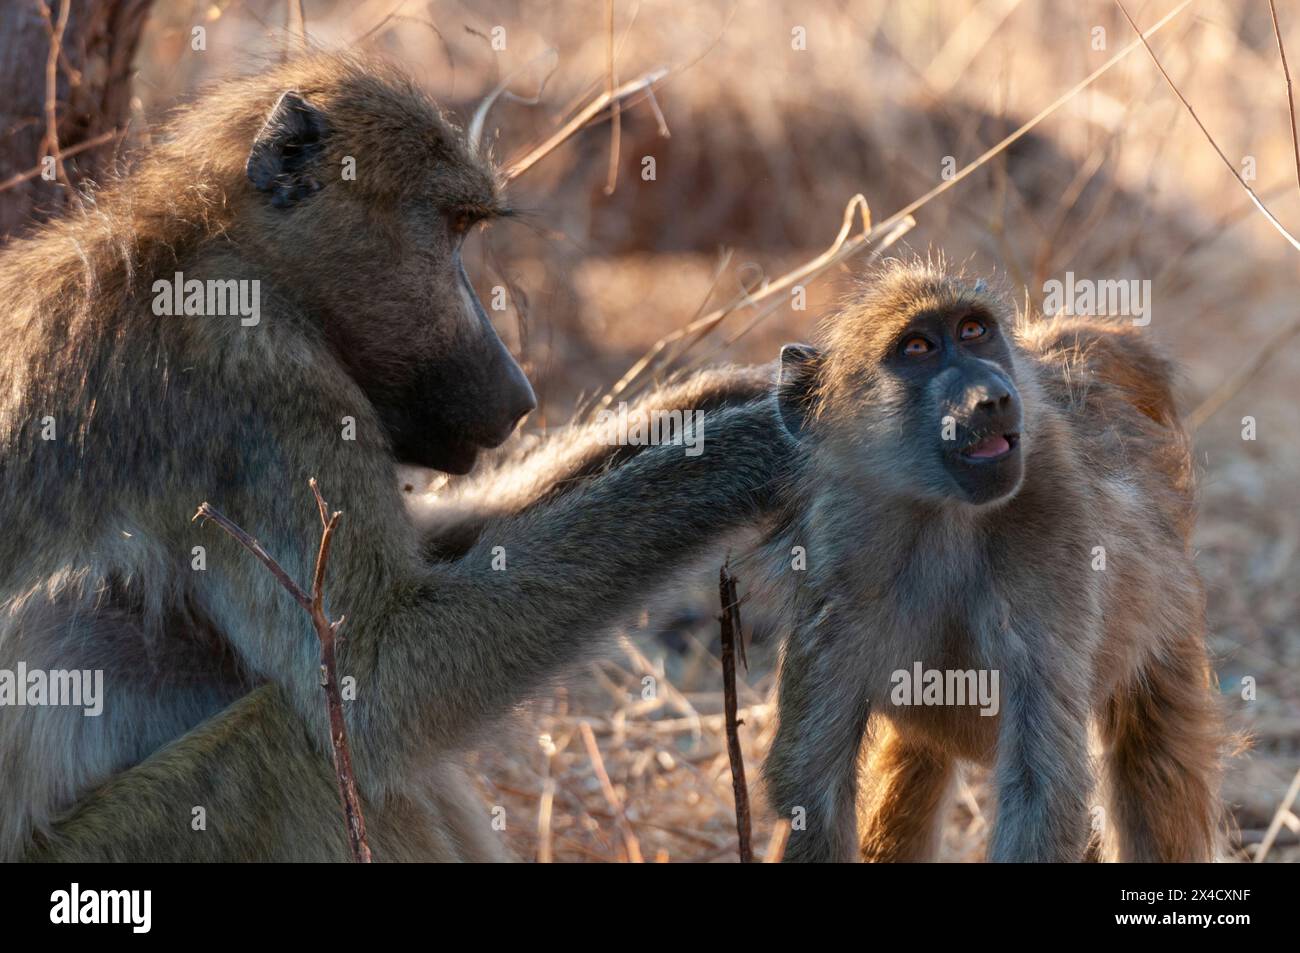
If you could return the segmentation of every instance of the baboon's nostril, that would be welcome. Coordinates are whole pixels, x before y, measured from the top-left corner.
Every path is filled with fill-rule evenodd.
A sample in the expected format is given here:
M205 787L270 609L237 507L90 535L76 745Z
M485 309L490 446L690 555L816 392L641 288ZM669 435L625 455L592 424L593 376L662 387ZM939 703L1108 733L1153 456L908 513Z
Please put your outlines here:
M1000 386L985 388L983 396L976 402L976 408L980 411L990 413L1007 409L1010 404L1010 395L1009 391Z

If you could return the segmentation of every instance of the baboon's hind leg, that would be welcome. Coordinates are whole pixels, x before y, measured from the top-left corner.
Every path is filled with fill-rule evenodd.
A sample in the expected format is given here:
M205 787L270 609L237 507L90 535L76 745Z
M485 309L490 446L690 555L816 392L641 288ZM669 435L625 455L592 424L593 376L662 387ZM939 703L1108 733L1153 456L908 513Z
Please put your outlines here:
M1165 659L1149 665L1130 685L1113 695L1100 722L1106 746L1106 778L1111 812L1102 832L1102 859L1130 862L1192 862L1213 860L1220 813L1217 793L1219 760L1223 736L1218 704L1209 684L1207 662L1198 640L1173 647Z
M860 847L863 860L869 862L920 862L935 860L939 845L944 811L955 774L952 758L905 737L888 721L878 718L871 723L862 759L858 816Z

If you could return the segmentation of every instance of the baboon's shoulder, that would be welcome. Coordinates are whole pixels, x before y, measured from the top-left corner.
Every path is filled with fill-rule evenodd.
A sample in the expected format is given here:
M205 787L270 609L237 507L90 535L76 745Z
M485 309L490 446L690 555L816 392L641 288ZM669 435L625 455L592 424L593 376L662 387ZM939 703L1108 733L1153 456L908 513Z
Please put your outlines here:
M1190 528L1194 483L1190 447L1174 398L1176 366L1150 339L1147 332L1126 323L1101 318L1057 317L1024 325L1018 332L1022 349L1038 364L1039 378L1049 401L1065 412L1086 459L1104 475L1141 486L1147 499L1164 499L1176 524Z
M1073 394L1082 386L1104 383L1105 387L1097 396L1109 402L1122 402L1156 423L1172 428L1180 426L1173 394L1174 365L1142 330L1118 321L1098 318L1058 317L1038 321L1024 326L1020 333L1021 345L1042 365L1048 384L1067 388ZM1125 409L1114 405L1116 413Z

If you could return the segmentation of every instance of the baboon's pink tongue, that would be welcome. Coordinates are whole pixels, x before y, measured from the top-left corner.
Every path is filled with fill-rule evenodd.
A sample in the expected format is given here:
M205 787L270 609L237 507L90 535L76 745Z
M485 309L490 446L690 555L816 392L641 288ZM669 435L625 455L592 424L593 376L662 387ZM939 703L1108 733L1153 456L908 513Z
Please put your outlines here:
M1004 436L996 435L984 439L966 451L966 455L972 458L988 458L998 456L1010 450L1010 444Z

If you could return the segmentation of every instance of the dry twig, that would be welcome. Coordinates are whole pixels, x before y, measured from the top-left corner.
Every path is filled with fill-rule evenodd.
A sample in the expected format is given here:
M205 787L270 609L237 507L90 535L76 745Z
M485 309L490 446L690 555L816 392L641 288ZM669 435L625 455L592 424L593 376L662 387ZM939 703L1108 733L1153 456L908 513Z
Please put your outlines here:
M1283 43L1274 0L1269 0L1270 12L1284 75L1286 81L1290 123L1296 167L1297 182L1300 186L1300 137L1297 133L1297 124L1292 81Z
M104 144L125 134L125 129L113 129L101 134L60 152L60 158L70 158L80 153ZM0 182L0 192L3 192L40 175L43 167L39 164L29 169L15 174Z
M1138 33L1138 39L1145 48L1162 76L1188 112L1202 133L1226 167L1257 208L1277 231L1296 249L1300 251L1300 241L1293 236L1264 204L1227 157L1201 120L1189 102L1167 72L1147 40L1154 28L1144 34L1137 26L1121 0L1115 0L1118 7L1134 30Z
M579 725L581 735L604 795L624 840L629 862L636 863L643 863L639 841L627 818L622 804L611 782L590 724L584 720Z
M286 41L282 59L286 60L307 50L307 36L303 0L287 0L286 21Z
M1300 770L1298 770L1287 792L1277 810L1254 858L1254 862L1258 863L1263 862L1277 838L1283 823L1295 824L1297 820L1296 815L1292 812L1292 808L1300 794Z
M1189 429L1194 431L1219 410L1258 373L1281 350L1281 346L1300 332L1300 316L1273 333L1266 343L1234 374L1202 402L1189 416ZM1294 249L1300 250L1300 243L1270 211L1233 165L1166 70L1147 40L1153 29L1144 34L1140 31L1121 0L1115 0L1122 14L1134 30L1163 78L1185 108L1215 152L1257 209ZM1296 142L1294 110L1292 101L1292 120L1293 142L1297 157L1297 176L1300 181L1300 142ZM1291 83L1279 32L1278 41L1287 82L1289 100L1291 95ZM1274 27L1278 28L1274 10Z
M658 68L612 90L607 90L595 98L563 126L542 143L506 167L504 175L507 180L513 180L525 172L589 123L603 111L640 93L646 93L653 103L653 87L669 74L668 68Z
M612 195L616 187L621 141L621 109L620 102L613 98L613 92L617 84L614 30L614 0L607 0L607 80L606 95L610 98L611 108L611 141L606 185L603 192L607 195Z
M330 514L314 477L309 482L317 504L322 530L310 595L302 589L256 539L205 501L198 508L194 520L211 520L257 558L310 616L321 646L321 683L325 692L335 770L353 862L368 863L372 860L353 769L336 669L337 633L345 618L330 622L324 610L324 577L333 536L343 514L338 510Z
M738 837L739 858L741 863L753 863L751 839L751 818L743 755L738 733L736 679L736 662L737 648L743 661L744 652L738 601L735 580L730 573L728 563L720 568L719 576L721 659L723 674L724 706L727 746L731 769Z
M39 9L44 20L50 44L45 71L45 97L44 106L46 129L38 151L41 157L50 156L54 158L57 179L66 186L72 187L63 164L63 157L59 150L58 131L57 98L58 67L62 49L62 43L71 8L71 0L63 0L60 6L57 22L53 21L49 5L43 0L39 0Z
M756 292L746 292L727 304L660 338L596 404L594 410L606 409L622 395L634 392L634 386L643 383L650 373L666 366L661 357L671 344L693 335L692 345L717 326L738 308L756 304L802 281L812 279L876 241L884 245L895 241L916 223L909 217L886 228L882 226L872 227L869 206L860 193L850 199L845 208L841 228L836 238L825 252L773 281L767 282ZM849 234L859 213L862 226L860 232L850 239ZM671 354L674 358L689 348L681 348Z
M783 858L791 827L790 821L786 819L779 819L773 829L764 858L764 863L780 863Z

